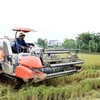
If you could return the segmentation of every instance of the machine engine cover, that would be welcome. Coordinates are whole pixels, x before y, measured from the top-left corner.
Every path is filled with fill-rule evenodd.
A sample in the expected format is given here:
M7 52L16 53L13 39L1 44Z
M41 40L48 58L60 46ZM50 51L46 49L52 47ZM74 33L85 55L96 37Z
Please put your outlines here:
M17 66L16 69L16 73L15 73L17 77L19 77L23 79L29 79L34 77L34 72L30 69L26 67L22 66Z
M18 62L20 64L27 67L36 68L42 68L42 64L39 57L33 56L23 56L25 57L21 57Z
M21 78L25 80L25 79L28 80L26 79L30 79L34 78L34 81L43 80L46 78L47 74L44 73L36 70L32 71L30 68L23 66L17 66L16 69L15 73L17 77Z

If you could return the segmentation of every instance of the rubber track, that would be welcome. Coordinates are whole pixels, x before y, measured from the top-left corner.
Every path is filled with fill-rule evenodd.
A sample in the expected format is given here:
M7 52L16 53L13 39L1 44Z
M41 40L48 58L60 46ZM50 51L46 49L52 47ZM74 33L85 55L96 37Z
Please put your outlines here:
M0 76L0 84L6 86L10 86L14 89L19 89L25 84L23 80L13 76L11 76L7 74L1 73Z

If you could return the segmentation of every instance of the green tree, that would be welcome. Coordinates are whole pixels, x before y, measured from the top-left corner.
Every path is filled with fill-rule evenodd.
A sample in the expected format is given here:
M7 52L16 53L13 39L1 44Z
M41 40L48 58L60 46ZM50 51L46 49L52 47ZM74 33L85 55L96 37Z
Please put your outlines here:
M80 47L80 49L85 50L89 50L89 41L92 40L92 34L89 33L91 32L88 32L84 33L78 34L77 41L78 47Z
M100 52L100 33L93 33L88 32L84 33L78 34L77 40L76 41L78 49L79 48L82 50L89 50L91 52Z
M64 40L63 44L62 44L64 48L72 49L73 47L73 50L76 46L75 45L75 40L71 39L66 39L68 38L64 39Z
M37 43L37 45L45 49L46 47L47 49L47 44L44 39L38 38Z

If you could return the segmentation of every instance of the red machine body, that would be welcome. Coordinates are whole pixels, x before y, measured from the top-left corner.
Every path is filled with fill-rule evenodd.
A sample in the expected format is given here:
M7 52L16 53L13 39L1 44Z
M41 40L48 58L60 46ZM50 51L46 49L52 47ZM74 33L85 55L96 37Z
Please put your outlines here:
M32 79L33 78L43 80L46 76L46 74L37 70L34 69L42 68L42 64L39 57L33 56L28 57L30 56L26 57L22 57L20 58L18 63L20 64L20 65L16 67L16 76L21 78L24 79ZM31 69L32 67L33 69L34 70Z
M33 56L28 57L30 56L26 57L28 56L24 57L22 57L20 58L18 63L24 66L34 68L42 68L42 64L39 57Z
M21 78L24 79L29 79L34 77L34 72L30 69L24 66L17 66L16 69L16 76Z

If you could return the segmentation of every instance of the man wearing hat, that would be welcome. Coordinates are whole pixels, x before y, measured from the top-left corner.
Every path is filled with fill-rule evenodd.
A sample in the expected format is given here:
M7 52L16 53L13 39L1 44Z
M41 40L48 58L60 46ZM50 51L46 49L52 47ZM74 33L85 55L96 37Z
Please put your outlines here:
M32 46L30 46L24 41L25 33L24 35L22 31L19 35L19 36L16 40L14 46L13 44L13 49L15 53L19 53L18 52L19 49L22 53L22 51L27 52L27 51L26 47L30 48L28 47L32 48Z

